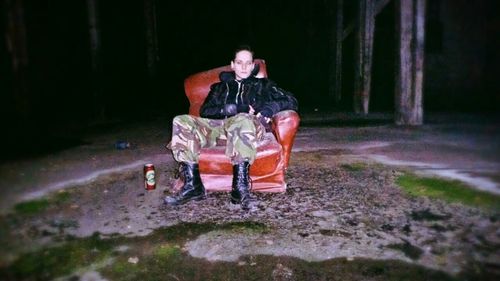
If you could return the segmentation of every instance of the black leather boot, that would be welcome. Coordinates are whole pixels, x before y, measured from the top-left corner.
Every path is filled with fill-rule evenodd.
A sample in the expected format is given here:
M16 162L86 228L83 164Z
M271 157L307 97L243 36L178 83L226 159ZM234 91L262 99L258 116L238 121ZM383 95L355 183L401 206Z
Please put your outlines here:
M231 203L236 204L241 204L242 209L249 209L251 205L255 200L250 193L250 184L249 169L250 165L248 162L244 162L233 166L233 176L231 196Z
M206 198L206 194L205 189L200 177L199 168L198 164L185 163L181 163L181 175L184 179L184 184L180 191L177 195L173 196L168 196L164 198L164 203L168 205L180 205L192 200L202 200Z

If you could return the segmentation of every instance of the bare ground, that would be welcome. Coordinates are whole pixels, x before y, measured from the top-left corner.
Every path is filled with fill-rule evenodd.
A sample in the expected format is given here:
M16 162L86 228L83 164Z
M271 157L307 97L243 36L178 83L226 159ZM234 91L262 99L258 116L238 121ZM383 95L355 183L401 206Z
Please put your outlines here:
M99 231L102 237L110 237L118 233L126 236L147 235L156 229L188 222L220 224L245 221L263 223L269 231L254 234L217 231L206 233L185 244L185 250L193 256L213 261L228 261L237 262L242 256L255 255L291 256L308 261L320 261L343 257L349 259L366 258L382 260L399 260L455 274L480 266L482 270L494 275L499 274L500 248L500 225L498 213L435 200L407 197L394 183L394 178L402 172L373 163L363 164L355 163L338 155L335 151L296 152L288 174L289 190L283 194L255 194L259 200L257 208L247 212L229 203L227 193L211 193L207 200L172 208L162 206L161 199L173 180L175 166L171 164L158 167L160 172L159 185L155 191L146 191L140 188L142 181L142 173L137 171L104 176L90 184L69 189L70 199L50 207L45 211L14 223L3 221L9 230L2 244L9 244L7 253L3 259L3 265L14 258L17 253L60 242L68 235L85 237Z
M164 134L149 135L153 130L142 129L128 135L138 146L130 151L118 152L109 147L110 139L119 138L124 132L114 132L105 137L94 138L93 145L74 149L48 158L42 158L32 162L37 171L42 166L45 172L60 169L63 164L68 165L70 173L60 175L40 189L21 183L19 193L9 190L10 198L18 198L3 206L6 211L22 198L36 199L54 192L69 192L68 199L54 204L38 214L21 217L4 212L0 220L1 229L0 242L5 251L0 261L1 266L7 265L21 253L60 243L68 236L87 237L98 231L102 237L112 237L118 233L128 237L149 235L157 229L189 222L221 224L232 222L256 222L264 224L268 230L262 233L239 233L223 231L211 231L185 242L183 249L192 256L212 261L227 261L238 262L243 256L262 255L290 256L309 261L322 261L336 258L357 259L398 260L453 274L464 272L487 272L487 276L500 276L500 225L498 212L422 198L414 198L406 195L395 185L395 178L406 170L445 170L457 159L461 160L459 169L466 170L480 162L483 174L492 179L490 170L497 171L497 157L487 151L498 151L498 143L489 146L484 133L467 138L465 132L455 129L448 133L449 126L443 126L438 131L430 127L418 130L389 127L352 129L301 128L287 175L288 191L282 194L256 194L259 203L256 209L246 212L229 203L227 193L211 193L207 200L173 208L163 206L161 200L170 190L176 165L172 160L156 154L159 146L164 146ZM156 159L158 185L156 190L146 192L143 188L142 161ZM89 172L114 165L122 167L88 177ZM149 136L149 144L141 145L139 136ZM380 160L381 155L392 161L406 161L404 165L400 163ZM131 160L140 156L139 164L130 165ZM71 181L71 177L79 179L86 174L87 179ZM74 158L85 156L90 159L83 161ZM456 135L461 136L458 142L451 141ZM65 185L53 185L58 181L66 181ZM496 129L492 141L499 137ZM476 153L471 152L474 144Z

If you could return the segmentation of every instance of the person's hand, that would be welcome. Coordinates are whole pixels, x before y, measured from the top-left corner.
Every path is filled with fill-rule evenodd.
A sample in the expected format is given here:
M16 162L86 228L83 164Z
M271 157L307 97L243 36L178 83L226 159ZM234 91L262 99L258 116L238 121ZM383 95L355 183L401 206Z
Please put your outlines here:
M260 121L261 119L261 124L262 122L263 121L265 122L263 123L269 124L271 122L271 118L267 117L263 115L260 112L256 114L256 116Z
M260 123L265 128L266 132L268 132L272 130L271 121L272 121L271 118L267 117L263 115L260 112L255 115Z
M272 120L270 116L272 114L270 114L266 111L262 111L256 114L256 115L259 119L264 120L266 124L271 122Z
M224 108L224 115L228 116L232 116L237 114L237 108L236 104L226 104Z
M249 112L248 113L252 115L255 114L255 110L250 104L249 107Z

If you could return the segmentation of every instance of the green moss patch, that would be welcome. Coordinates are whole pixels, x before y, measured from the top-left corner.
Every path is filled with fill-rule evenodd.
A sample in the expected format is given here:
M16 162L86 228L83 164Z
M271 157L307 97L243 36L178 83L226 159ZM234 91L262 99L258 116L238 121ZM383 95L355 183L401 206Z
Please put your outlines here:
M342 164L341 167L346 170L353 172L361 171L365 169L366 168L366 164L362 163L352 163L348 164Z
M104 258L109 257L110 251L114 243L111 241L100 240L99 235L95 235L84 239L74 239L58 247L45 248L35 252L24 254L11 265L6 268L0 268L0 280L51 280L56 277L68 275L76 269L84 267L96 262L102 261Z
M156 258L163 259L175 258L181 254L180 246L178 245L174 245L167 243L165 244L161 244L157 246L154 252L154 255Z
M307 262L293 257L260 256L242 256L238 262L210 262L206 260L192 257L182 249L185 243L201 234L214 230L235 231L239 233L264 233L269 230L264 224L253 222L239 222L220 225L211 223L203 224L182 224L157 230L147 236L129 238L116 235L104 239L97 234L87 238L79 238L69 237L61 246L46 248L25 254L8 267L0 267L0 280L52 280L59 277L75 275L75 271L99 264L96 268L106 280L298 280L385 280L461 280L444 273L397 260L383 261L364 259L356 259L349 261L343 258L335 259L319 262ZM415 255L415 250L410 248L409 255ZM396 248L408 252L407 246L403 249Z
M69 201L71 197L71 193L68 191L58 191L60 192L56 192L51 198L52 202L56 204L61 204L65 203Z
M102 239L98 233L90 237L81 239L68 236L61 246L44 248L21 256L9 266L0 268L0 280L51 280L58 277L68 275L78 269L88 267L93 264L98 263L110 257L115 258L115 262L105 270L113 275L124 276L139 276L145 271L162 261L169 262L168 266L175 266L183 257L180 245L189 239L192 239L203 233L215 230L221 230L234 231L239 233L252 232L261 232L267 229L265 225L255 222L236 222L222 225L212 224L183 224L157 230L147 237L136 237L130 238L114 235L110 238ZM126 251L117 251L116 248L120 245L127 245L130 249ZM139 262L135 265L127 260L131 257L139 257ZM133 279L121 278L111 280L140 280ZM146 280L162 280L160 279L150 279Z
M438 271L431 270L418 266L394 260L388 261L379 261L367 259L356 259L351 261L341 258L320 262L307 262L296 258L288 257L264 256L244 256L237 262L211 262L201 259L193 258L183 253L169 258L157 259L150 257L144 257L135 265L118 264L118 263L104 270L102 275L111 280L228 280L295 280L299 281L320 280L342 280L346 281L359 280L378 280L382 281L403 280L461 280Z
M35 200L24 202L19 203L15 205L14 209L18 214L23 215L28 215L35 214L44 210L49 206L50 206L49 200L45 199L38 199L40 200Z
M425 196L445 200L449 202L456 202L471 206L487 208L500 209L500 196L478 190L475 189L457 180L449 180L433 177L421 177L408 173L397 178L396 183L409 194L413 196Z
M71 196L70 192L66 191L62 191L52 194L45 198L22 202L15 205L14 208L15 212L20 215L31 215L36 214L45 210L52 206L58 206L70 200Z

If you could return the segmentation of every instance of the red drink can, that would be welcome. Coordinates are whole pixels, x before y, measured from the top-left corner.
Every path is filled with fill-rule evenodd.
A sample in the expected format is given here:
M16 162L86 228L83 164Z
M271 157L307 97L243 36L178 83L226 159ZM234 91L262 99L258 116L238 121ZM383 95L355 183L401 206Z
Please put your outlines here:
M144 165L144 179L145 189L148 190L153 190L156 188L155 173L155 169L153 164L148 164Z

